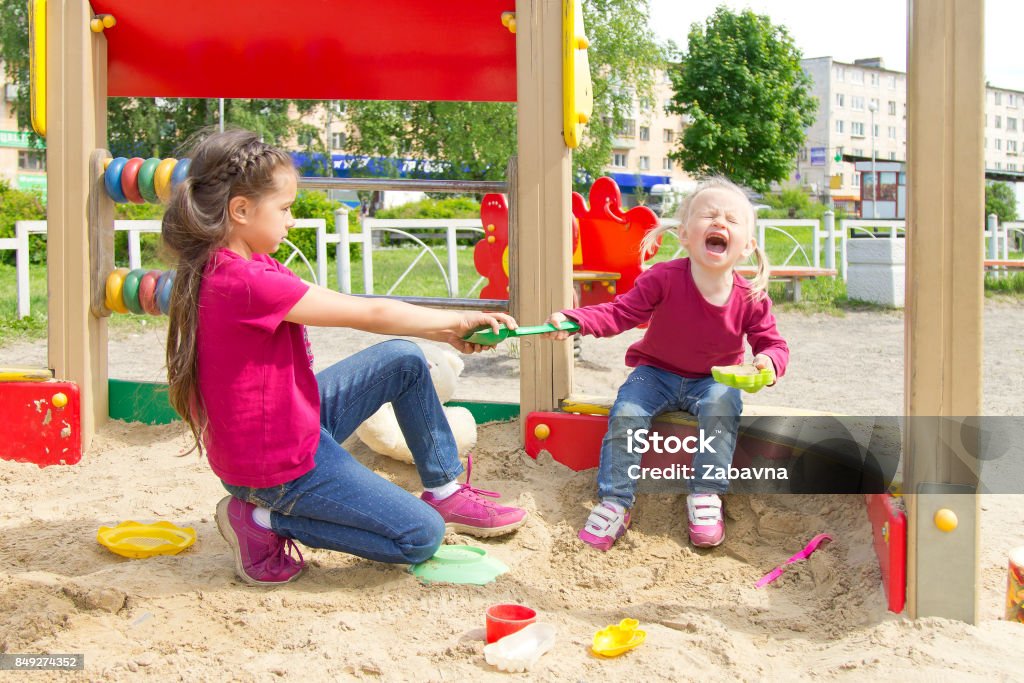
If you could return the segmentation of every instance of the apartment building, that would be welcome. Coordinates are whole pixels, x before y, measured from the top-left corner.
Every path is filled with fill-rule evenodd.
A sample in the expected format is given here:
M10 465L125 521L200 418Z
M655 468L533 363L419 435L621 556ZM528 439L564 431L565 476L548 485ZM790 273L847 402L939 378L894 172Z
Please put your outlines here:
M897 197L902 197L905 190L907 80L906 73L885 68L880 58L855 60L853 64L836 61L831 56L802 60L802 68L813 79L812 94L819 102L816 122L808 128L805 145L800 153L790 182L804 186L813 194L829 199L850 211L881 217L903 216ZM1017 174L1024 183L1024 92L988 86L986 90L985 139L985 175L1013 180ZM862 184L866 182L865 196L892 196L892 203L879 200L877 207L860 205ZM875 161L876 188L870 188L872 157Z
M45 149L34 149L29 145L29 134L18 130L17 120L13 111L13 104L17 99L17 87L12 84L7 84L0 81L0 152L0 177L13 187L25 190L36 190L46 193Z
M673 93L670 79L667 72L659 71L655 74L653 100L636 100L632 114L614 139L611 159L604 172L615 179L623 193L625 202L630 205L636 204L638 194L656 195L666 191L684 192L692 189L696 182L678 164L669 158L669 153L677 149L683 129L683 119L680 115L667 113Z

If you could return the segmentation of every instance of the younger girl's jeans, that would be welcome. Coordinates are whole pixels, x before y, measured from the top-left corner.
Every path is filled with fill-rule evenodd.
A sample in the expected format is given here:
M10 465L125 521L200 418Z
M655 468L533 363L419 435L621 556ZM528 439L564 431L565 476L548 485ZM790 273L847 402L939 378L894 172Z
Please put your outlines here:
M446 525L439 513L422 500L370 471L339 445L385 403L391 402L424 487L438 487L456 479L463 472L455 441L430 377L427 363L419 346L404 340L390 340L354 354L316 375L321 396L321 433L313 470L294 480L269 489L223 485L233 496L270 510L273 531L311 547L337 550L377 561L415 564L431 557L443 541Z
M619 390L609 416L609 427L602 443L598 476L598 493L602 500L610 499L629 509L634 505L637 480L629 476L630 466L640 464L642 455L629 450L629 430L649 429L655 416L667 411L684 410L697 416L699 428L706 436L714 436L713 449L705 449L693 455L694 478L687 480L690 493L724 493L728 488L729 480L705 477L706 466L711 464L713 472L731 465L736 442L742 405L739 390L718 383L711 377L688 379L664 370L648 366L638 366Z

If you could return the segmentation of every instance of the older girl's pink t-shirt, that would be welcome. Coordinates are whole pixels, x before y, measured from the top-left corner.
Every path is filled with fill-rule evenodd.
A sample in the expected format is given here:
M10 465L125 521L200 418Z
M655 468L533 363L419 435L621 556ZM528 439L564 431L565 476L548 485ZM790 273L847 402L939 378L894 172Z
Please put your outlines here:
M312 469L320 432L318 387L312 368L312 357L304 326L283 319L308 289L308 285L270 256L254 255L251 261L227 249L219 249L209 261L200 288L197 342L199 392L209 420L203 438L210 465L217 476L230 485L264 488L279 485L296 478Z

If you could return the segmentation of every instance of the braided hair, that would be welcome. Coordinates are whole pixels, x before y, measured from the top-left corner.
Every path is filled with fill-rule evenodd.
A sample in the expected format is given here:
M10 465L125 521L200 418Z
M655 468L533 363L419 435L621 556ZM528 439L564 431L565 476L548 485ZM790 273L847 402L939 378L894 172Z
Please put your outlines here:
M212 254L227 242L230 227L228 211L230 199L240 196L256 201L275 188L275 173L281 169L295 169L292 160L286 152L264 143L250 130L231 130L223 132L202 132L190 155L191 163L187 177L175 188L162 222L162 242L176 263L176 274L170 299L168 336L166 353L170 404L188 425L195 440L194 450L203 451L202 436L206 423L206 413L198 390L197 341L199 291L203 273Z

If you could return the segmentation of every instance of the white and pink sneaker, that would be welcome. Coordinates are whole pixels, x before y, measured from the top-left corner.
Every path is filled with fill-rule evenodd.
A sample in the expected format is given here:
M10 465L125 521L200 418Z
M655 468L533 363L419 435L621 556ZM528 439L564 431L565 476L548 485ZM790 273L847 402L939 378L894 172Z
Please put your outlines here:
M722 513L722 503L720 497L715 494L691 494L687 496L688 528L690 540L694 546L705 548L718 546L724 541L725 531L724 519Z

